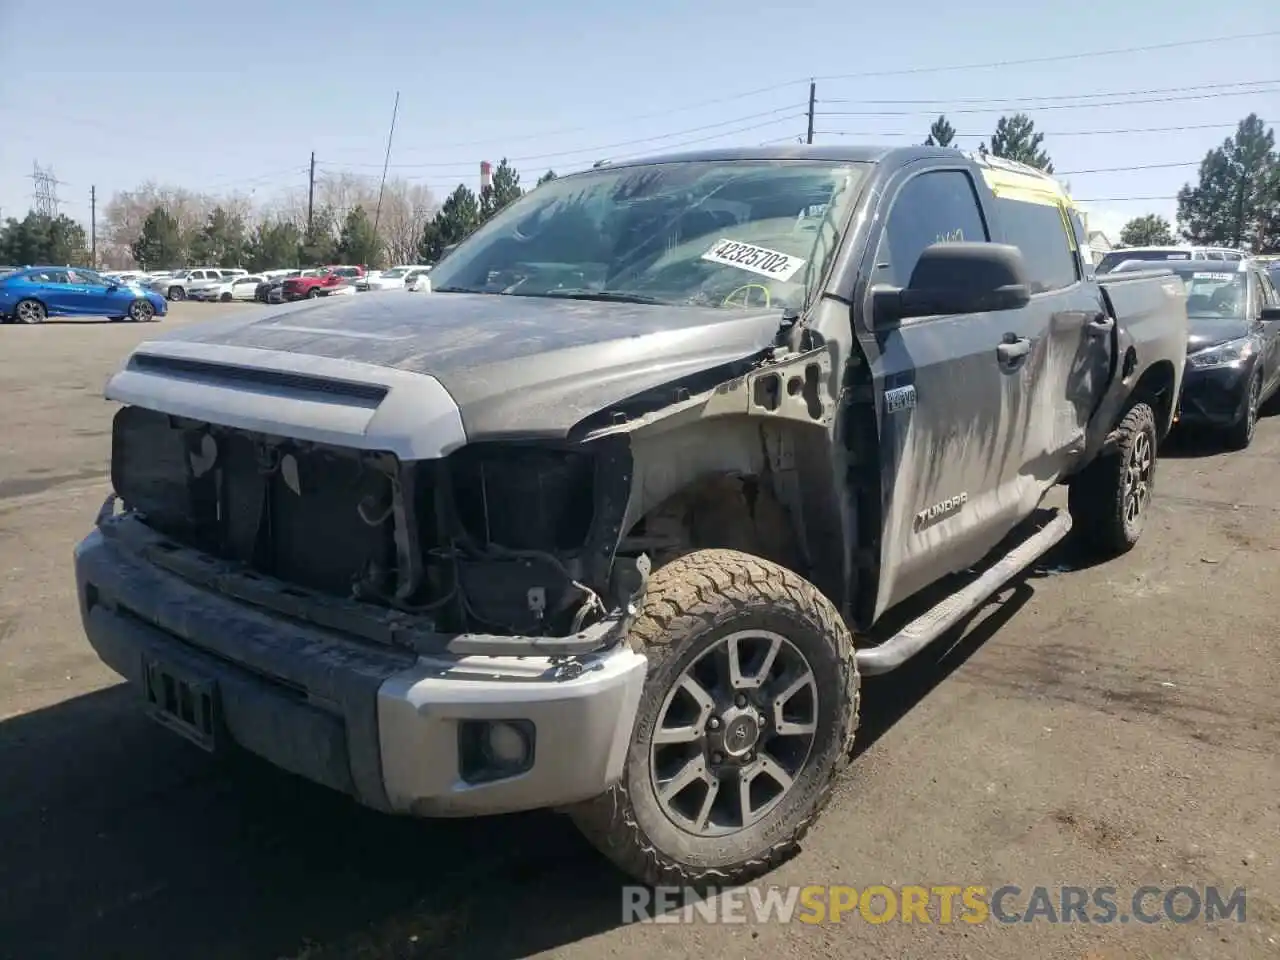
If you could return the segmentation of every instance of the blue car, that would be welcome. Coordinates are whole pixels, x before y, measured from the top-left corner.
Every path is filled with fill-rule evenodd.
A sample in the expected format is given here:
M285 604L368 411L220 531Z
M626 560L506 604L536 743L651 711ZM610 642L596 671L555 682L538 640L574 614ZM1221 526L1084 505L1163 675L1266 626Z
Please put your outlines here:
M164 297L137 284L123 284L86 269L65 267L26 267L0 274L0 319L30 324L39 323L51 316L106 316L113 320L151 321L167 314L167 303Z

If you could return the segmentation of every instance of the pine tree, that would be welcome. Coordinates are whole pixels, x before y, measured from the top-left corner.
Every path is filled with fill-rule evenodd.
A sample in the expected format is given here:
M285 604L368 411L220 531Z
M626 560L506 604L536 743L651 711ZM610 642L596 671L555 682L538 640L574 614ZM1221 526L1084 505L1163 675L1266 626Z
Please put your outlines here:
M482 189L479 200L481 222L488 220L502 209L522 196L524 191L519 185L519 174L504 157L493 171L491 184Z
M337 246L337 258L348 264L365 266L379 264L381 255L381 244L366 210L363 206L357 205L350 210L343 224Z
M956 132L944 115L940 115L931 126L925 145L931 146L948 147L955 138Z
M445 249L459 242L471 233L481 222L480 204L474 192L461 183L446 199L434 218L426 225L419 248L419 255L422 262L434 263L440 259Z
M183 266L186 258L186 249L178 220L161 207L156 207L148 215L142 226L141 235L129 246L132 257L145 269L152 270L171 269Z
M1053 165L1047 153L1041 147L1045 136L1035 131L1034 122L1025 114L1019 113L1009 117L1000 117L990 143L990 153L995 156L1027 164L1053 174Z
M1198 185L1187 184L1179 191L1177 220L1182 233L1193 243L1247 248L1262 252L1280 245L1280 161L1275 150L1275 134L1256 114L1251 114L1239 123L1236 133L1206 155L1200 165Z

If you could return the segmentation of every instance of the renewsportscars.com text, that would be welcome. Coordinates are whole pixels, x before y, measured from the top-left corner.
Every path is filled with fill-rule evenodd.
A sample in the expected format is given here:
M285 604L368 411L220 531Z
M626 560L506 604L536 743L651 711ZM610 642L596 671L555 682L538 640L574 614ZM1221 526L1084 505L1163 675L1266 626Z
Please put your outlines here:
M689 888L628 886L622 889L622 922L687 923L821 924L842 922L951 924L956 923L1141 924L1211 922L1222 920L1246 921L1246 891L1243 887L1144 886L1123 890L1114 886L1043 886L921 885L813 886L752 887L700 892Z

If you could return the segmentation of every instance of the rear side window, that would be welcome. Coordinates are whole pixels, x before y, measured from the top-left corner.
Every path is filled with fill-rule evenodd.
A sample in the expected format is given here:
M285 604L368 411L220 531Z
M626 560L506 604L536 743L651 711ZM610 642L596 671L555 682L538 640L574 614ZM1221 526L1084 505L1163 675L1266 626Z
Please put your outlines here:
M1004 242L1019 246L1026 263L1033 294L1066 288L1079 280L1077 262L1062 209L1058 204L1031 202L999 196L996 201Z
M37 283L68 284L71 282L68 272L55 270L33 272L28 275L30 280Z
M908 181L898 193L888 216L877 259L877 266L887 263L890 276L885 276L883 269L877 273L877 280L905 287L923 250L934 243L957 242L981 242L989 239L986 227L971 179L962 171L940 170L923 173Z

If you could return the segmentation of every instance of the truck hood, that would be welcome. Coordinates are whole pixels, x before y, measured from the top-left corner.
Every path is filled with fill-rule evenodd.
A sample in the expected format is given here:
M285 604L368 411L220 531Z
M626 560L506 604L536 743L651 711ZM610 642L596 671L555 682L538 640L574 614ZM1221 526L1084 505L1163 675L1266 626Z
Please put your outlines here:
M1188 353L1194 353L1233 340L1248 336L1252 325L1242 318L1200 318L1192 317L1189 324Z
M775 342L781 311L620 303L529 297L448 293L423 297L345 298L288 306L264 318L233 319L186 328L152 342L162 351L167 343L207 362L234 362L230 357L252 351L256 366L271 365L271 355L281 355L280 369L296 369L313 357L321 367L331 361L395 371L397 378L412 375L436 379L457 406L467 440L564 437L582 419L630 398L721 367L724 380L734 375L729 366L753 358Z

